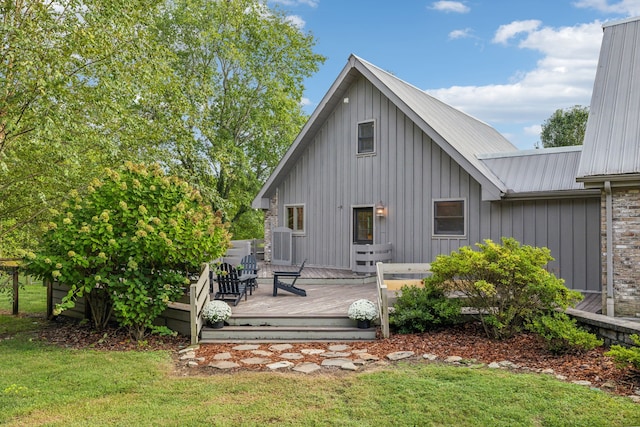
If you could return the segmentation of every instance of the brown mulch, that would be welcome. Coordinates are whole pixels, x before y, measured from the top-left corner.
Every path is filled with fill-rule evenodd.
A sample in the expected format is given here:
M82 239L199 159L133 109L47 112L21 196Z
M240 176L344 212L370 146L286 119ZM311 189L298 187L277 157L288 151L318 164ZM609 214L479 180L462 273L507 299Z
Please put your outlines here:
M366 342L349 342L350 350L365 349L370 354L385 360L387 354L398 351L413 351L416 355L412 360L423 360L422 355L428 353L437 355L440 361L451 355L481 363L509 361L519 366L518 372L538 372L545 369L552 369L555 375L563 375L567 381L586 380L591 382L593 387L597 387L619 395L632 395L640 386L640 375L633 370L616 368L611 358L602 354L608 350L601 347L585 353L554 355L547 351L543 342L533 334L523 334L502 341L488 340L478 324L470 323L453 328L417 334L393 335L389 338ZM99 333L87 325L79 324L73 320L61 318L51 322L37 333L40 340L70 348L88 348L111 351L146 350L170 350L182 375L195 375L212 374L215 370L207 367L217 353L229 352L233 358L227 360L238 363L242 359L256 356L250 352L231 350L239 344L201 344L195 355L204 359L199 368L184 368L184 362L178 361L178 350L189 345L189 338L151 335L139 344L131 339L126 330L113 328ZM329 345L339 343L308 342L304 343L291 343L293 348L285 352L297 352L305 348L325 348ZM293 362L312 362L320 364L325 359L316 355L305 355L304 359ZM263 365L242 365L242 370L265 370ZM272 344L261 344L261 349L266 350Z

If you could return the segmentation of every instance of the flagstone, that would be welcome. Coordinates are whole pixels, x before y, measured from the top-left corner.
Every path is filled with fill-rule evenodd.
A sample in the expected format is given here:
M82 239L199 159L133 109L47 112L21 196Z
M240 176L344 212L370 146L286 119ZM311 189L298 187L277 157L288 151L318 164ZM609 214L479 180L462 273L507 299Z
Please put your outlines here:
M233 347L233 350L242 351L256 350L260 348L260 345L252 344L242 344L244 345L240 345Z
M295 366L292 370L303 373L311 373L316 371L322 369L321 366L320 366L315 363L309 362L304 362L306 363L301 363Z
M208 366L219 369L223 370L236 368L240 366L239 364L229 361L223 360L225 361L214 362L216 363L210 363Z
M280 361L278 362L277 362L266 365L268 369L275 370L282 369L286 369L290 368L294 366L294 363L287 361Z

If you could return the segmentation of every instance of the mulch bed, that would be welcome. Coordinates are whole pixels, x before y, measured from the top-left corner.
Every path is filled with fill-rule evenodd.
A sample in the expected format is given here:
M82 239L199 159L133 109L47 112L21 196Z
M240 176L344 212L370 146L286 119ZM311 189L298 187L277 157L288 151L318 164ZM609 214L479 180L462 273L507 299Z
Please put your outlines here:
M417 334L393 335L389 338L368 342L349 342L350 349L364 349L383 360L387 354L397 351L414 351L419 358L426 353L436 354L440 360L450 356L459 356L465 359L485 363L508 361L532 371L547 369L552 369L556 375L563 375L568 381L585 380L590 381L594 387L598 387L619 395L632 395L640 386L640 376L637 371L616 368L611 358L604 355L606 349L600 348L584 353L553 355L547 351L543 342L534 334L523 334L502 341L488 340L478 324L470 323L453 328ZM60 318L38 332L39 338L44 341L69 348L87 348L112 351L147 350L171 350L178 365L177 350L189 345L189 338L151 335L140 344L131 339L126 330L113 328L98 332L71 319ZM235 362L253 355L248 352L231 351L238 344L202 344L196 355L205 358L201 368L180 369L183 375L200 375L216 371L206 367L217 353L230 352ZM292 343L293 348L286 352L298 352L302 349L320 347L318 343ZM314 362L320 364L323 359L316 355L305 355L305 359L294 362ZM260 366L244 366L240 369L265 369ZM262 344L265 350L270 344Z

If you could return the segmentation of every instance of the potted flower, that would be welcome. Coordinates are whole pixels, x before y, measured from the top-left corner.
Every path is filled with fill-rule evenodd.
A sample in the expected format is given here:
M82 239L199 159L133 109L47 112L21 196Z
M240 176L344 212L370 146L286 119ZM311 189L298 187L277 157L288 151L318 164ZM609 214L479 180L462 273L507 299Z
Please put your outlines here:
M365 329L370 327L371 321L378 318L378 310L376 306L372 301L365 299L360 299L353 302L350 306L348 310L348 317L358 322L358 328L362 328Z
M232 313L231 309L227 303L223 301L219 300L213 300L206 303L203 309L202 313L202 317L207 320L210 325L214 328L218 329L224 327L224 321L230 318Z

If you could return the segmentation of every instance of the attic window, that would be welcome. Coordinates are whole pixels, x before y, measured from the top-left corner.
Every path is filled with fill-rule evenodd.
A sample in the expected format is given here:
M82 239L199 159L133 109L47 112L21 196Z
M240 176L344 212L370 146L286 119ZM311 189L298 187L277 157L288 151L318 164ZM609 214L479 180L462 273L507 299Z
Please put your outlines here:
M443 236L466 236L465 205L465 200L434 200L433 205L433 235L438 237Z
M358 124L358 133L357 150L357 154L369 154L375 152L375 143L374 138L375 134L374 129L374 121L366 121Z

